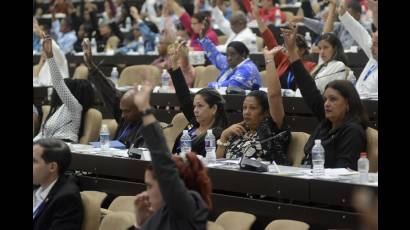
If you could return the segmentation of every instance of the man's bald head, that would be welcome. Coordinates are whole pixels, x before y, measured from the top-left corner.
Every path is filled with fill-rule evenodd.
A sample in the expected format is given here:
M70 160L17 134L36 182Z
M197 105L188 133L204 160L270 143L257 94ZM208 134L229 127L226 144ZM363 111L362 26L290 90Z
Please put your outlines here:
M243 12L239 11L234 13L233 13L230 19L231 28L236 34L240 32L247 27L247 18L245 14Z
M122 118L127 122L132 123L136 123L140 121L141 119L139 115L138 109L134 102L134 96L137 92L133 89L130 89L123 95L120 101L120 108L122 112Z

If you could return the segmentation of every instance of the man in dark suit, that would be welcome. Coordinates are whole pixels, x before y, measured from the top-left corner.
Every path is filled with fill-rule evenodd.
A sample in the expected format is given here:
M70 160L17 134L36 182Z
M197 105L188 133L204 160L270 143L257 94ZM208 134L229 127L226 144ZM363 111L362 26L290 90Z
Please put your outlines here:
M72 177L63 175L71 161L71 152L69 148L63 141L55 139L41 139L33 144L33 230L80 230L82 224L84 211L79 189Z

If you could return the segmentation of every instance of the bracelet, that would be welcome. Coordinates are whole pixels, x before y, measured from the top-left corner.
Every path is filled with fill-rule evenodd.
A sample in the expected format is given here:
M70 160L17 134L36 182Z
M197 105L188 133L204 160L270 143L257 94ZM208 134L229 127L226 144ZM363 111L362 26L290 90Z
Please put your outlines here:
M220 146L224 146L225 147L229 146L230 143L229 142L223 143L219 138L217 141L217 145Z
M154 112L155 110L151 107L148 108L140 112L141 117L148 116L146 115L154 114Z
M272 60L274 59L267 59L266 61L265 59L265 64L267 64L274 61Z

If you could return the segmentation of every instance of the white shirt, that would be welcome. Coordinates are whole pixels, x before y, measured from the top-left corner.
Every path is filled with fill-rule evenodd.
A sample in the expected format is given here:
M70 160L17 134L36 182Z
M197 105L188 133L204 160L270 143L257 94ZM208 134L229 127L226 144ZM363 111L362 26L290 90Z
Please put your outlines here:
M346 66L343 62L334 60L329 62L325 65L325 66L321 68L314 78L317 87L323 95L326 85L330 82L336 80L352 80L354 77L353 71L350 70L348 76L346 76ZM313 73L315 72L318 67L319 69L322 64L317 64L319 65L311 72ZM319 60L319 63L323 61Z
M53 39L52 42L52 46L53 56L64 79L69 77L68 65L66 57L57 44ZM45 62L43 66L41 67L38 78L38 83L42 86L51 86L52 84L51 79L50 68L48 62Z
M34 141L44 138L68 139L74 142L78 142L78 134L81 122L81 118L82 106L71 92L64 82L57 64L55 58L50 58L52 59L47 59L47 63L50 69L52 76L52 80L53 86L57 92L58 95L63 103L49 119L46 123L41 125L41 128L38 134L33 140Z
M48 195L50 191L53 187L57 181L58 180L58 176L54 181L45 188L42 186L39 188L33 191L33 209L37 207Z
M228 36L228 37L227 41L223 44L216 46L217 50L220 52L226 53L227 46L230 42L234 41L238 41L243 42L248 49L249 49L250 53L254 53L257 52L256 40L256 36L249 27L246 28L237 34L233 32L230 26L230 22L224 17L222 11L218 8L220 7L215 7L213 8L212 9L212 17L214 20L214 22L224 34Z
M365 28L359 23L347 12L345 14L339 17L340 21L349 32L355 40L363 50L369 59L358 80L357 79L356 88L358 92L361 97L367 97L372 94L373 96L378 94L378 62L373 58L371 50L372 42L371 36L367 32Z

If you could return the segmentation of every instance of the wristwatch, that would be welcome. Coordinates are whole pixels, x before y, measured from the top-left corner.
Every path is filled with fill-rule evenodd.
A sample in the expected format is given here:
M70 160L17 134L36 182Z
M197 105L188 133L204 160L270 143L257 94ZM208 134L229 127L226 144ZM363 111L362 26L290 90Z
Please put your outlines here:
M154 112L155 110L151 107L148 108L140 112L141 117L148 116L146 115L154 114Z
M230 143L228 141L225 143L223 143L219 138L217 141L217 145L220 146L225 146L225 147L229 146Z

